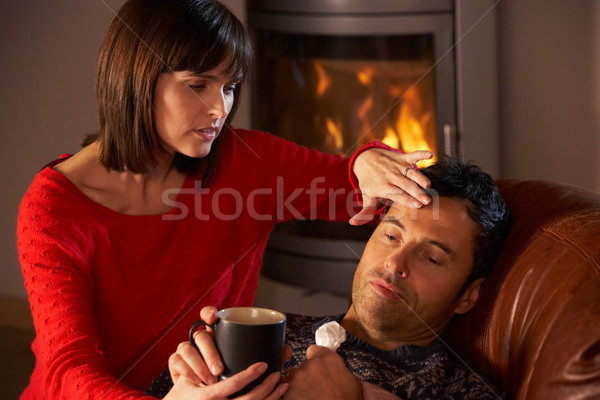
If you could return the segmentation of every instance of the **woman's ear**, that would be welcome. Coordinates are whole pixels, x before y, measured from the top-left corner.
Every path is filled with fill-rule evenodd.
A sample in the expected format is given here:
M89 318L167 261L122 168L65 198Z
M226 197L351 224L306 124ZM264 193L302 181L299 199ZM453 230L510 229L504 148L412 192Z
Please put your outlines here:
M455 314L463 314L471 310L477 301L479 296L480 288L485 279L483 278L479 278L471 283L464 291L460 297L457 305L455 309Z

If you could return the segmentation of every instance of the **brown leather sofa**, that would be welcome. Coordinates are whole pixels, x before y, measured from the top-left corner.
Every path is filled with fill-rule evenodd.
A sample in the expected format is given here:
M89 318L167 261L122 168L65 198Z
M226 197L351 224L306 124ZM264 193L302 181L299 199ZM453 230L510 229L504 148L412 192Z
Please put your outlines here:
M455 319L447 331L447 343L464 360L505 391L507 399L600 399L600 194L568 185L538 181L499 180L498 185L512 212L512 228L499 259L482 290L479 301L472 311Z

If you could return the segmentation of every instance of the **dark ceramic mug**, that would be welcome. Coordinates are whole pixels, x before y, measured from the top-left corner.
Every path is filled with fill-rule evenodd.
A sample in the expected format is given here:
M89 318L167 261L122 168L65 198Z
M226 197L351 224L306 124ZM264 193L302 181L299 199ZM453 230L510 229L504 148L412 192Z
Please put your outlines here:
M284 314L280 312L263 308L253 307L236 307L220 310L217 314L217 320L215 324L208 324L201 320L194 323L189 332L189 339L192 345L198 350L193 337L196 330L202 326L210 326L214 333L216 345L224 365L224 373L218 378L225 379L242 371L257 362L265 362L269 365L267 371L260 377L248 385L240 392L236 396L247 392L262 382L269 374L280 370L281 366L285 336L286 318Z

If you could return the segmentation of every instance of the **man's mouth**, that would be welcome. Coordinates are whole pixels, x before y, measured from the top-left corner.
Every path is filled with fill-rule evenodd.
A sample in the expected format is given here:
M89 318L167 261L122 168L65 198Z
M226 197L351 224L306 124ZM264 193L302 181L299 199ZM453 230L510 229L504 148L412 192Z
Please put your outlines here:
M392 284L381 278L375 278L369 282L373 289L380 295L390 300L399 301L404 301L405 299L397 288Z

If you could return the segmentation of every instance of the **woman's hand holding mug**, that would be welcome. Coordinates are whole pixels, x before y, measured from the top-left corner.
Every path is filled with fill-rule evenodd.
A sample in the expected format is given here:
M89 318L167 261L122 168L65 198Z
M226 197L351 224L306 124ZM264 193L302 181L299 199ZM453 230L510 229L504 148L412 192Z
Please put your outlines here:
M280 379L279 369L280 361L289 358L290 348L283 345L285 326L285 315L274 311L255 308L237 308L218 311L213 307L206 307L201 310L201 321L196 322L190 331L190 341L181 343L176 352L169 359L169 369L174 385L172 392L188 392L190 384L212 389L211 394L230 398L233 396L241 400L262 399L279 399L287 389L288 385L284 383L276 387ZM268 368L266 362L258 362L248 366L244 364L253 359L274 359L267 354L277 352L278 361L268 361L273 365ZM265 349L261 341L268 344L266 354L251 354L258 344ZM221 353L217 347L219 342L224 351L226 363L221 359ZM226 348L237 346L229 354ZM207 329L195 330L202 325L206 325ZM239 342L239 338L246 338L246 342ZM250 313L252 323L247 323ZM266 335L270 335L271 339L266 339ZM241 336L236 332L241 329ZM221 335L218 339L214 334ZM225 323L219 323L223 318ZM216 399L222 397L208 397ZM207 395L206 390L203 395Z

